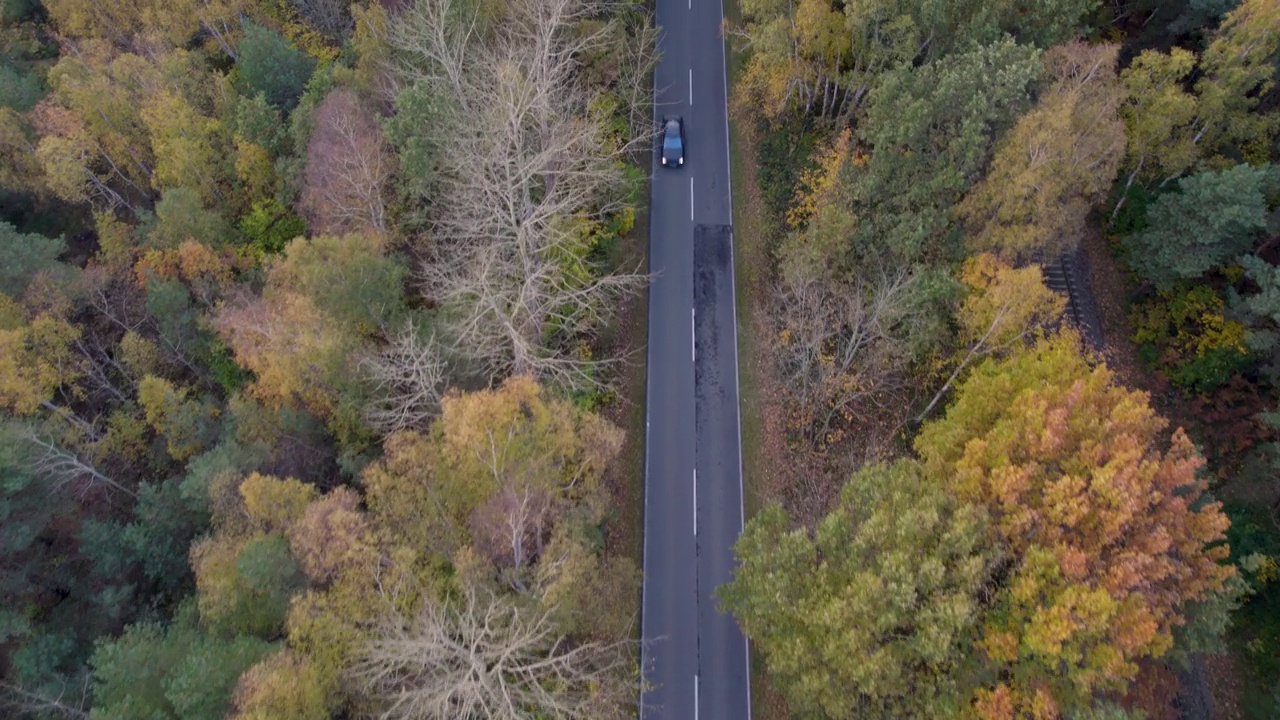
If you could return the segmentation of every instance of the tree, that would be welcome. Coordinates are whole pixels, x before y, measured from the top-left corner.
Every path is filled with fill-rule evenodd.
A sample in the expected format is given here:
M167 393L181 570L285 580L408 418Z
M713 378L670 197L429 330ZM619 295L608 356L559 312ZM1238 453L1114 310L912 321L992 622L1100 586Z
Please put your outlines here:
M19 233L13 225L0 220L0 254L6 258L4 267L0 269L0 292L11 298L20 298L27 286L38 273L60 273L71 269L58 261L58 257L66 250L66 242L61 238L48 238L41 235Z
M239 60L236 64L240 89L245 96L251 96L261 93L269 103L288 113L296 106L315 67L315 60L297 49L287 40L269 29L255 23L248 23L238 47Z
M1261 97L1265 96L1274 83L1276 53L1280 50L1280 8L1268 0L1246 0L1228 14L1201 59L1201 77L1194 86L1201 99L1202 110L1199 117L1196 140L1212 150L1233 146L1248 155L1265 157L1271 136L1277 126L1276 115L1253 112Z
M967 224L972 248L993 251L1007 259L1050 258L1075 246L1083 232L1088 207L1103 197L1114 181L1125 146L1124 127L1117 113L1125 96L1116 76L1117 45L1088 45L1078 42L1052 48L1045 56L1046 67L1054 83L1042 94L1033 110L1022 118L999 144L990 172L962 201L956 211Z
M428 300L440 307L441 333L472 366L495 377L524 373L564 387L598 387L598 361L582 358L579 347L602 326L619 299L643 287L644 277L632 272L605 272L589 259L610 218L631 208L631 191L621 160L649 135L611 141L604 114L592 111L596 91L583 80L578 59L608 45L610 25L578 24L602 9L590 0L513 3L485 41L472 31L478 17L452 0L421 2L400 16L392 41L407 57L406 83L415 83L438 99L432 237L422 275Z
M350 31L352 22L351 14L353 10L350 3L339 0L297 0L294 4L298 12L310 26L322 33L337 44L346 39Z
M315 125L307 151L307 160L300 206L313 231L320 234L366 231L385 232L387 228L385 193L389 181L395 173L394 161L374 115L363 107L352 92L339 89L328 94L315 111L313 118Z
M52 313L42 313L27 322L23 309L4 295L0 295L0 405L20 415L31 415L42 407L51 407L55 392L60 388L70 386L86 372L84 358L71 347L82 334L79 328Z
M944 482L961 500L984 507L991 518L991 535L1009 568L990 602L978 642L982 660L1001 679L979 695L978 710L987 717L1010 717L1003 708L1057 707L1061 712L1089 705L1097 692L1122 691L1137 672L1137 661L1168 653L1174 628L1184 624L1186 605L1220 592L1235 569L1219 562L1228 554L1221 542L1228 523L1218 504L1202 498L1204 483L1195 476L1202 462L1185 433L1176 430L1166 451L1162 440L1166 422L1151 410L1146 395L1114 385L1112 372L1103 365L1091 367L1079 351L1075 334L1063 333L1004 360L987 360L963 383L945 417L925 426L914 443L928 475Z
M197 190L205 203L214 204L223 198L232 173L232 166L229 161L232 145L225 127L216 119L203 116L186 99L175 93L164 92L149 100L142 109L141 115L151 134L151 142L155 156L155 166L151 181L157 192L184 186Z
M1175 191L1162 194L1147 209L1146 230L1125 239L1129 263L1139 275L1162 290L1170 290L1176 281L1197 279L1207 272L1220 268L1241 255L1252 251L1269 231L1269 207L1280 198L1280 167L1268 165L1258 167L1242 164L1218 172L1206 171L1178 180Z
M1015 269L987 252L968 259L962 268L960 279L969 292L956 317L959 327L958 347L962 355L951 375L917 419L923 420L950 388L952 384L973 363L992 355L1022 348L1025 340L1038 338L1054 324L1061 321L1067 299L1045 286L1039 265Z
M235 697L236 712L231 716L232 720L327 720L332 716L333 704L323 679L314 664L306 656L284 649L252 667L241 676Z
M8 107L0 107L0 189L18 193L46 194L48 190L43 174L42 164L36 154L38 142L29 116L21 114Z
M1120 75L1129 97L1122 109L1128 139L1125 165L1129 172L1126 189L1140 178L1150 181L1162 181L1180 176L1198 160L1202 151L1197 142L1197 120L1201 110L1199 98L1186 89L1186 81L1196 66L1196 57L1189 51L1174 47L1168 55L1152 50L1143 51Z
M366 500L374 516L393 534L411 546L451 557L459 548L479 538L503 538L503 543L485 543L495 565L517 571L535 563L556 520L574 505L590 506L599 502L600 477L621 446L621 432L605 420L550 396L529 378L509 379L500 389L447 397L442 402L442 413L429 436L403 432L387 438L384 458L365 471ZM511 577L522 583L518 572Z
M743 81L767 116L778 117L787 109L844 116L874 91L883 73L905 64L922 65L966 49L991 44L1006 33L1026 44L1044 47L1069 40L1076 35L1081 19L1096 3L1092 0L1060 0L1032 4L1022 1L935 3L924 0L861 0L853 5L816 0L797 3L765 2L744 2L745 34L752 50Z
M555 626L547 609L530 608L502 597L470 589L451 602L425 601L418 612L408 617L388 617L378 626L375 637L364 649L352 672L363 695L376 703L386 718L491 718L495 720L516 720L533 715L558 720L625 718L638 688L630 681L628 643L585 642L569 644Z
M201 621L213 631L234 635L252 635L266 639L274 639L282 633L291 595L305 588L305 578L291 554L286 539L277 534L242 537L219 534L195 544L191 550L191 562L196 574Z
M437 415L442 396L447 365L433 336L424 338L414 323L406 323L403 329L390 338L389 343L364 359L361 364L368 377L375 385L374 393L375 397L366 410L365 417L370 424L386 433L409 429L422 429Z
M307 239L298 238L289 244L283 256L274 262L269 271L267 295L296 293L309 299L317 307L343 326L365 336L374 336L393 327L405 311L404 284L409 272L403 257L387 254L387 240L361 233L336 236L324 235Z
M777 293L774 338L779 373L791 395L794 428L816 446L823 447L837 442L849 421L874 413L895 412L910 404L911 383L908 372L913 363L924 358L941 335L941 300L951 288L942 276L924 267L886 267L886 263L845 280L825 277L783 282Z
M48 73L52 95L34 109L36 126L42 136L41 145L55 137L67 146L65 161L71 161L71 147L79 153L79 161L103 187L97 191L102 194L108 188L117 195L116 204L124 204L127 196L135 201L148 199L155 167L150 131L142 115L143 108L153 99L153 91L167 83L155 63L131 54L120 54L108 62L104 58L64 55Z
M772 677L795 713L824 718L933 718L961 716L975 680L964 672L969 640L982 618L984 587L992 582L1000 557L988 544L986 510L954 499L937 476L928 476L914 460L901 460L891 465L869 465L853 475L842 491L838 505L812 529L794 529L785 511L774 505L750 520L735 547L740 564L732 582L718 590L723 607L733 613L749 638L762 652Z
M240 219L239 229L249 240L250 247L259 258L269 255L281 253L291 241L305 235L305 225L302 219L293 214L273 199L254 202L250 212Z
M169 381L152 375L146 375L139 384L139 403L145 412L147 421L155 431L165 438L170 456L179 461L184 461L201 452L211 445L218 428L217 420L220 412L215 404L207 400L188 399L189 388L178 387Z
M148 242L153 246L161 249L176 247L186 240L194 240L211 247L216 247L226 244L231 237L230 229L220 213L207 208L199 192L187 187L175 187L164 192L155 208L156 221L146 234Z
M130 626L119 638L101 643L91 659L94 675L94 709L92 717L107 720L131 720L135 718L154 720L218 720L225 717L237 679L243 671L270 653L272 646L255 638L240 637L224 639L208 636L196 627L193 614L188 607L180 612L174 623L167 628L155 623L141 623Z
M1028 107L1030 86L1041 70L1041 55L1032 48L1014 43L1009 37L995 43L944 56L919 67L905 65L884 74L868 100L865 118L859 122L860 137L871 152L845 169L845 184L857 223L851 237L854 269L888 252L908 263L954 255L951 233L953 207L986 170L995 138L1003 133Z

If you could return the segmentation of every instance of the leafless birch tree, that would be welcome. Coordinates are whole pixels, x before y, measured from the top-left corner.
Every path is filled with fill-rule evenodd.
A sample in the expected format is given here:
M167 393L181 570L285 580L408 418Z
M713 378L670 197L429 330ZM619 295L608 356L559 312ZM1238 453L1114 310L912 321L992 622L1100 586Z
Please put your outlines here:
M402 16L391 40L401 53L406 84L425 84L438 99L438 165L422 279L429 300L438 306L455 350L493 375L526 374L563 386L582 387L598 383L594 368L600 361L580 354L581 342L600 327L621 298L640 289L647 279L633 271L601 275L587 260L600 223L625 208L627 194L623 162L628 151L651 136L652 128L620 140L606 131L607 118L592 105L602 89L585 82L579 59L619 41L613 24L586 22L604 17L605 7L595 0L512 0L498 19L482 17L460 0L422 0ZM629 63L629 72L648 72L644 59Z
M481 591L467 590L451 603L425 602L416 617L389 617L376 628L374 639L366 645L351 673L363 693L379 707L379 717L390 720L532 720L538 718L561 720L606 720L624 717L638 690L628 679L632 654L627 643L571 642L556 629L552 608L532 607Z

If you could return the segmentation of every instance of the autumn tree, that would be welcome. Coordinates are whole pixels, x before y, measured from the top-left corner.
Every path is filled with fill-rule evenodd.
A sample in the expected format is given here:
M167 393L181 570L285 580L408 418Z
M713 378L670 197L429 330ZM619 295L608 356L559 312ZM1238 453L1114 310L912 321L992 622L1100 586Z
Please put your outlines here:
M1248 156L1265 155L1267 146L1277 128L1278 119L1275 114L1253 112L1260 100L1274 85L1275 57L1280 48L1280 8L1268 0L1245 0L1228 14L1201 58L1201 76L1195 85L1201 104L1195 140L1212 149L1237 148Z
M1255 249L1271 228L1269 220L1270 208L1280 201L1280 167L1267 165L1257 167L1241 164L1219 172L1206 171L1180 179L1174 188L1158 197L1146 210L1146 229L1125 239L1130 265L1142 278L1155 284L1160 289L1168 291L1176 281L1196 279Z
M207 204L220 202L227 190L232 169L227 161L230 156L231 144L225 126L217 119L204 115L184 97L177 93L163 92L152 98L143 106L141 116L151 134L151 142L156 161L151 180L153 187L158 191L181 187L195 188Z
M1103 197L1114 181L1125 146L1124 127L1118 115L1124 93L1116 75L1117 46L1072 43L1051 49L1044 58L1052 83L1032 108L999 143L990 172L965 198L956 210L967 225L972 248L992 251L1009 259L1048 258L1075 247L1083 230L1088 208Z
M349 90L332 91L320 104L312 116L315 126L308 149L303 191L300 200L301 210L314 233L322 234L364 231L385 232L388 228L385 195L388 183L395 171L394 160L384 140L376 118Z
M1036 265L1015 269L989 253L982 253L967 260L961 269L960 278L968 294L955 316L959 329L955 369L917 419L923 420L947 393L954 382L973 364L989 356L1022 349L1027 341L1036 340L1053 325L1062 320L1067 299L1051 290L1044 284L1042 270Z
M915 460L901 460L891 465L870 465L857 472L844 487L838 505L813 528L794 528L785 511L774 505L750 520L735 547L740 564L733 581L719 590L722 606L736 616L744 631L763 654L771 676L795 713L828 718L934 718L959 716L973 690L974 676L964 673L970 638L982 619L984 587L991 582L1001 557L997 549L986 544L988 518L983 508L956 500L937 476L928 476Z
M615 718L626 717L638 689L628 680L631 660L627 643L584 642L569 644L555 625L548 610L525 606L520 601L469 589L451 602L427 600L416 613L405 617L389 617L377 627L374 639L364 648L353 671L364 695L376 702L384 718L438 718L479 717L514 720L534 715L559 720Z
M448 556L464 545L473 543L498 566L513 570L512 580L521 582L522 572L536 561L556 521L576 503L597 504L604 467L620 450L621 432L600 417L575 409L564 401L550 397L529 378L509 379L500 389L444 398L440 417L429 436L403 432L388 439L386 456L364 474L369 508L397 537L412 538L412 544Z
M297 402L345 433L356 431L362 409L356 401L358 355L366 350L372 337L393 324L403 310L403 281L406 271L401 260L384 254L382 240L361 235L296 239L269 268L267 285L260 298L244 292L223 306L212 323L233 351L238 362L257 375L251 389L254 395L276 408Z
M29 320L21 307L4 295L0 295L0 405L20 415L31 415L41 408L54 409L54 392L79 380L85 371L85 359L72 347L83 331L55 313L42 313Z
M1121 73L1121 80L1129 96L1121 111L1128 139L1125 168L1128 172L1125 185L1126 190L1141 178L1151 184L1180 176L1199 159L1202 149L1198 143L1198 117L1201 110L1199 98L1187 88L1187 79L1196 66L1196 57L1191 51L1175 47L1167 54L1154 50L1146 50L1137 57Z
M155 220L147 235L147 240L153 245L160 248L176 247L186 240L195 240L209 246L216 246L226 243L232 235L226 222L218 212L210 209L198 191L187 187L176 187L163 193L155 207Z
M1136 673L1139 659L1163 656L1171 647L1173 630L1185 622L1185 605L1220 592L1233 569L1220 563L1228 549L1218 544L1228 523L1218 503L1203 501L1204 484L1195 475L1203 462L1181 429L1164 445L1166 422L1152 411L1144 394L1119 387L1105 365L1089 366L1073 333L1062 333L1010 358L982 363L960 387L945 417L925 426L914 444L928 475L942 480L960 500L987 508L991 521L991 537L1009 567L985 615L977 645L984 661L1001 679L978 695L979 714L989 717L1029 716L1032 707L1065 711L1089 705L1097 693L1123 691Z
M1083 16L1094 4L1087 0L1056 0L1031 7L1022 1L935 3L919 0L904 2L871 0L848 5L819 0L792 3L758 0L743 4L744 26L741 30L752 50L742 81L767 116L778 117L786 110L845 115L873 93L882 74L903 64L922 65L966 49L991 44L1006 33L1027 44L1045 47L1073 38Z
M313 662L305 656L289 650L284 650L249 668L241 677L235 693L236 712L231 715L232 720L324 720L332 715L332 703L325 691L324 683Z
M156 432L165 438L170 456L179 461L187 460L211 444L218 429L216 421L220 413L217 407L207 399L189 398L190 389L177 386L165 379L148 374L139 384L139 403L144 410L148 422Z
M440 308L442 336L475 368L494 376L525 374L563 386L580 387L598 385L597 361L583 358L578 347L602 326L619 299L643 287L644 277L632 272L605 272L589 258L611 218L630 209L630 191L621 160L636 143L647 142L648 135L611 140L604 114L593 111L594 89L583 80L578 58L606 49L615 36L609 23L594 25L582 22L604 9L591 0L555 0L549 4L521 0L510 5L485 39L472 30L476 12L450 0L421 2L401 15L391 41L406 57L404 81L438 97L431 140L437 171L432 180L431 242L422 274L427 298Z

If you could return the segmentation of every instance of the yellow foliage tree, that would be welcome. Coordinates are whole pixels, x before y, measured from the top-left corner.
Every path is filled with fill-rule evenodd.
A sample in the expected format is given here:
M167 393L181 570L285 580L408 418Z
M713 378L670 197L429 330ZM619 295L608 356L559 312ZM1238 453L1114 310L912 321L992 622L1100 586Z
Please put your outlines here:
M967 226L970 244L975 250L990 250L1010 260L1051 258L1076 246L1084 229L1087 212L1112 187L1125 147L1124 126L1118 115L1125 94L1116 74L1117 46L1075 42L1050 49L1045 56L1045 65L1054 81L1031 112L1024 116L999 144L990 172L962 201L956 210Z
M0 406L22 415L30 415L49 403L58 388L71 385L84 374L87 365L84 357L71 348L81 335L80 329L65 320L50 313L42 313L28 323L22 307L4 295L0 295Z

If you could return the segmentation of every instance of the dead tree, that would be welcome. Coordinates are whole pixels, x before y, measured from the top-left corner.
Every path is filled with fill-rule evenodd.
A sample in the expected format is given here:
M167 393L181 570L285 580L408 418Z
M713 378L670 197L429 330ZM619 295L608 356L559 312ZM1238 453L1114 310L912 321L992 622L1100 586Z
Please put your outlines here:
M59 491L73 484L79 484L84 491L94 487L101 487L126 494L136 500L138 496L137 492L101 472L89 462L81 457L74 451L63 446L54 440L45 437L34 430L28 430L24 436L27 442L37 451L32 464L33 469L50 481L50 491Z
M379 716L388 720L451 720L481 718L488 720L525 720L533 717L560 720L606 720L624 717L639 688L629 678L631 651L627 643L571 642L558 631L553 620L553 608L531 607L488 593L466 589L457 599L447 603L425 602L415 617L391 616L377 626L373 639L365 646L351 673L363 694L380 708Z
M70 720L88 720L90 716L89 710L91 698L91 676L87 674L73 686L70 682L56 694L40 689L31 689L9 682L0 682L0 708L4 708L18 717L32 717L36 718L61 717Z
M366 421L386 434L408 428L423 428L438 414L447 366L433 337L423 338L415 326L409 325L394 336L384 349L362 360L361 367L375 386L376 400L366 408Z
M560 385L579 388L599 385L598 365L618 358L585 358L579 349L605 323L620 299L642 289L647 277L637 272L602 273L588 261L593 236L610 217L626 208L625 157L639 143L648 143L651 129L620 141L606 129L607 119L591 106L600 89L584 81L578 59L608 49L616 34L609 25L590 25L602 7L592 0L514 0L501 19L488 24L459 0L423 0L401 18L392 42L414 62L402 71L415 83L424 83L439 98L438 167L422 276L428 300L439 308L454 351L494 376L525 374Z

